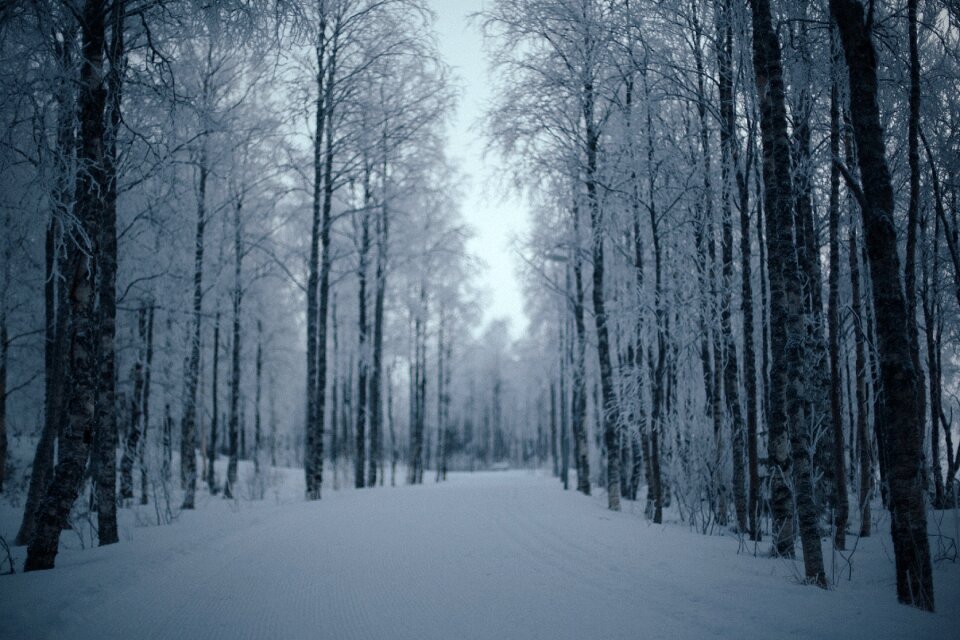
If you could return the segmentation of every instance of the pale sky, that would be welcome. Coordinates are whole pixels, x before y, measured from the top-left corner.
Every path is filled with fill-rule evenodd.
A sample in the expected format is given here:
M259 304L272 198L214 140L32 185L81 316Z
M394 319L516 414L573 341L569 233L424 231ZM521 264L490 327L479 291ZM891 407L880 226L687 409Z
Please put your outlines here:
M527 206L515 195L503 196L504 189L494 178L496 157L483 158L484 140L479 122L486 106L492 98L482 36L476 20L468 24L468 15L483 9L485 0L429 0L436 13L441 54L452 67L462 90L458 108L449 135L448 154L470 178L462 208L466 221L474 228L476 235L468 247L473 254L478 256L488 265L479 279L487 294L484 306L484 322L503 316L510 318L514 338L523 333L527 322L523 309L523 300L516 273L519 259L511 247L513 238L525 232L528 222Z

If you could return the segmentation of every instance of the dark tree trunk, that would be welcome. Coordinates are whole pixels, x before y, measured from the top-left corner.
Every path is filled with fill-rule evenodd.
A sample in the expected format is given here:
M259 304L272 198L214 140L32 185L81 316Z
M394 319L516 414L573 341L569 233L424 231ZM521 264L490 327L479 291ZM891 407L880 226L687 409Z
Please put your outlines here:
M442 462L445 455L445 423L443 413L443 403L445 379L444 343L445 321L445 309L441 305L439 316L439 322L437 340L437 445L435 471L435 481L440 482Z
M142 397L142 418L143 430L138 453L138 459L141 475L141 490L140 505L148 505L148 470L146 460L146 451L150 420L150 399L152 375L154 323L155 308L152 302L147 310L146 347L144 382Z
M392 487L396 487L396 469L399 459L399 445L397 441L394 424L393 413L393 401L392 366L387 371L387 416L388 428L390 437L391 451L391 478L390 482Z
M559 461L557 445L558 410L557 385L556 381L551 381L549 386L550 404L550 441L549 445L552 464L553 477L560 477ZM563 348L561 343L561 350Z
M574 283L575 291L573 305L576 342L574 349L571 396L572 402L572 430L574 460L577 476L577 490L590 496L591 488L589 465L589 454L586 430L586 330L584 316L584 299L582 265L582 257L580 251L580 215L578 206L573 206L574 244L572 251Z
M773 520L774 555L794 556L794 537L792 500L786 480L790 469L789 423L785 404L785 388L788 384L785 347L788 339L784 277L791 257L797 253L789 234L793 227L789 161L789 143L787 139L784 89L778 37L773 29L769 0L753 0L751 4L753 31L753 53L761 120L763 190L769 282L769 316L771 361L769 372L769 401L767 405L767 432L768 466L770 481L770 509ZM786 233L778 233L778 226L786 224ZM790 264L790 271L797 272L796 264Z
M560 478L565 491L569 489L570 430L570 413L568 401L567 378L567 369L570 365L573 353L569 317L560 324L559 356L560 368L558 384L559 388L560 418ZM566 290L569 297L570 282L569 271L569 264L566 269ZM589 481L586 486L589 492Z
M929 149L926 148L930 164L936 214L932 242L929 237L925 238L925 255L922 263L923 271L922 298L927 350L927 367L929 374L931 437L931 464L933 476L934 494L933 507L940 509L945 508L947 496L945 490L941 461L940 442L940 431L942 410L942 384L941 351L943 324L940 302L940 239L941 218L945 219L939 182ZM924 221L922 231L926 236L926 225ZM948 427L943 430L949 434Z
M663 432L665 395L666 391L667 343L668 332L663 272L663 254L657 208L655 200L656 178L650 90L645 67L643 73L644 90L646 99L646 116L649 214L654 257L655 292L654 297L657 344L657 366L653 365L653 349L647 351L648 365L651 375L651 389L652 405L649 436L642 440L643 456L647 461L647 493L646 514L657 524L662 523L663 497L660 463L660 439Z
M352 424L352 409L353 403L352 398L354 357L351 352L348 363L346 376L342 376L340 387L341 408L340 413L340 424L339 424L341 435L340 440L343 457L347 459L348 463L353 454L353 442L351 436L353 431Z
M382 172L383 190L381 207L375 223L375 239L376 253L372 364L370 375L370 468L368 478L372 486L376 479L376 464L383 465L383 412L382 401L384 309L387 280L389 238L389 196L387 192L388 168L388 152L386 138L384 135L383 148ZM384 480L381 473L380 483Z
M602 396L601 416L603 427L603 438L607 456L606 486L608 497L608 509L620 510L620 493L619 410L614 386L604 289L604 233L602 212L597 191L597 157L599 145L599 132L596 127L594 112L594 87L589 81L583 88L583 114L586 125L586 153L587 157L586 182L587 199L590 216L592 259L593 264L592 293Z
M870 406L872 413L872 425L877 454L875 461L879 477L879 491L883 508L889 508L889 486L886 453L887 441L883 426L883 417L880 405L882 398L882 384L880 363L875 345L877 345L876 326L873 299L868 295L863 301L865 341L869 376ZM870 264L865 245L866 233L864 229L864 240L861 244L859 260L863 267L862 278L866 288L870 290L872 286L872 280L869 268Z
M262 440L261 418L262 374L263 367L262 338L262 323L259 318L257 321L257 343L255 367L255 394L254 403L255 407L254 426L254 448L253 455L254 469L256 477L260 478L260 456Z
M238 195L234 208L234 284L232 308L231 370L228 433L229 456L226 482L224 486L224 497L233 499L237 484L238 458L238 439L240 435L240 420L241 342L242 276L243 247L241 217L242 197ZM215 455L213 446L211 444L211 455Z
M646 368L643 330L644 280L644 249L641 228L642 211L640 191L640 182L637 172L636 135L634 130L633 107L633 96L634 82L632 76L626 86L626 113L631 163L630 181L631 185L631 201L634 281L637 310L632 343L629 348L631 373L636 386L632 403L634 408L632 417L637 427L630 434L630 448L631 464L625 493L629 500L637 500L644 459L641 455L640 439L647 434L647 416L644 401L644 391L646 387ZM650 206L654 206L651 198Z
M919 126L921 101L920 86L920 68L917 31L917 16L918 0L908 0L907 5L908 14L909 64L910 87L909 92L908 139L909 197L907 217L907 233L904 272L904 278L908 326L914 341L913 350L914 369L922 376L922 371L919 360L918 330L916 322L916 253L920 190ZM921 378L920 387L924 386Z
M336 46L329 60L327 56L328 41L326 12L321 11L316 56L318 68L316 79L317 89L313 162L314 175L311 240L308 266L307 305L307 368L306 393L307 399L306 422L306 449L304 462L306 482L306 496L308 500L320 499L321 493L323 462L323 410L326 388L326 324L329 299L330 243L330 214L333 191L332 169L334 150L332 138L333 128L333 82L336 71Z
M748 175L752 169L754 153L754 140L752 130L747 140L747 155L743 167L736 165L736 176L740 217L741 285L744 355L744 383L746 398L746 437L748 474L749 478L747 504L750 539L754 541L761 541L760 522L760 488L758 445L758 416L756 359L754 341L754 314L751 263L751 235Z
M714 454L711 466L710 507L718 524L725 525L727 521L727 490L722 472L724 453L722 431L723 417L721 403L720 343L718 333L711 324L716 312L717 295L715 274L716 254L713 221L712 159L707 111L707 91L704 80L706 73L703 61L704 37L696 6L691 13L691 28L693 32L692 49L695 63L697 87L696 106L699 124L700 159L703 183L695 206L695 238L699 295L699 327L700 355L705 395L705 414L713 425L714 441Z
M862 216L871 275L883 393L878 407L882 417L883 438L887 441L880 451L886 460L890 499L891 529L896 560L898 600L930 611L934 609L933 582L926 528L926 508L924 500L922 446L924 432L920 380L914 364L915 347L904 327L909 327L909 306L902 288L896 233L893 222L894 198L891 177L886 163L883 134L878 105L877 61L871 35L872 18L867 23L863 6L856 0L830 0L830 8L839 28L849 73L851 118L862 179Z
M33 460L28 491L22 521L15 540L17 546L27 545L33 533L37 509L46 492L54 470L54 448L63 420L62 398L66 366L63 339L67 326L69 304L65 301L65 291L61 283L62 260L57 249L62 239L65 220L73 199L72 159L76 144L73 122L75 111L74 87L67 70L73 67L73 46L68 44L74 39L76 33L72 33L61 42L57 41L55 52L61 77L57 93L57 171L51 216L45 233L45 278L44 283L45 319L44 364L44 423Z
M839 297L840 265L840 240L839 236L840 204L840 176L836 162L831 162L829 202L829 267L828 323L829 357L831 381L830 398L833 444L834 544L837 549L845 550L845 537L849 510L846 481L840 363L840 301ZM840 110L837 77L840 71L839 52L831 36L833 78L831 85L830 120L830 148L832 158L840 158Z
M120 497L124 500L133 499L133 469L141 435L142 401L143 396L147 311L146 306L142 306L138 311L138 333L139 345L136 359L133 366L133 394L130 400L131 411L130 418L130 423L127 429L123 452L121 460L121 480Z
M194 285L193 298L193 322L189 355L185 369L185 406L181 426L181 483L185 491L182 509L193 509L195 505L197 470L195 453L197 441L197 393L199 381L200 349L202 322L204 239L206 220L206 190L209 171L207 163L206 142L205 137L201 137L201 145L198 166L197 219L195 235Z
M161 482L166 490L172 477L173 423L172 412L169 397L165 393L164 412L161 439ZM173 333L171 316L168 312L166 319L165 344L165 350L167 354L172 354L171 338ZM168 384L171 377L169 371L165 366L164 371L164 379Z
M418 484L422 482L424 448L425 392L426 383L425 360L425 319L427 311L426 302L427 298L425 282L421 281L420 286L420 301L414 321L414 349L413 376L411 382L411 406L412 410L410 456L410 465L408 479L408 484Z
M331 328L333 351L333 357L331 389L331 428L330 459L332 464L333 486L335 490L339 488L338 470L341 453L340 432L339 426L341 418L340 395L339 391L341 382L339 371L339 361L340 357L336 292L332 293L331 310Z
M424 458L429 456L430 446L426 431L427 368L427 321L428 315L426 286L422 282L421 289L421 307L423 318L420 324L419 338L418 375L416 392L417 414L416 428L419 447L417 458L415 483L419 484L423 483ZM500 383L498 379L495 383L495 396ZM423 453L426 448L426 455Z
M8 352L9 347L5 300L0 300L0 493L3 493L7 470L8 440L6 425L7 372ZM5 261L5 269L9 272L6 268L9 262L9 251Z
M921 99L920 86L920 65L918 48L917 25L918 0L907 0L910 71L908 134L909 193L906 248L904 270L904 280L907 311L907 327L909 334L913 367L917 377L919 392L919 415L926 415L925 381L921 362L919 331L917 320L916 250L919 219L920 178L919 133ZM923 436L921 436L921 459ZM921 435L926 430L922 427Z
M718 5L717 29L720 42L718 50L719 88L721 119L720 137L722 158L722 179L721 200L722 206L721 235L722 257L721 312L722 356L724 392L730 424L733 471L733 494L738 532L748 532L748 516L744 460L744 429L738 378L739 369L731 318L733 302L733 220L734 176L737 172L739 152L736 136L736 114L732 66L733 44L732 11L731 0L724 0ZM747 263L744 277L749 280L749 263Z
M332 220L331 216L334 187L333 169L335 150L333 138L334 132L334 80L337 70L338 39L336 34L339 30L339 23L335 30L325 90L326 116L326 135L324 155L323 181L323 201L320 238L322 252L319 279L319 309L317 313L317 355L316 359L317 375L315 394L316 398L316 415L314 460L312 466L313 481L307 486L312 488L310 499L320 499L323 474L324 438L324 426L327 379L327 326L330 291L331 251L330 247Z
M446 378L447 372L446 367L449 363L444 359L445 353L444 331L446 327L446 309L440 306L440 325L437 330L437 446L436 469L436 482L440 482L440 477L442 473L443 462L446 456L446 447L447 443L446 432L446 424L443 413L443 399L446 392Z
M54 469L54 450L63 419L62 403L66 366L63 337L67 329L68 305L65 299L66 291L60 284L61 260L57 255L58 237L64 219L62 215L67 203L60 199L58 207L47 226L45 243L45 317L44 368L45 379L44 414L44 423L32 463L30 481L21 524L14 542L19 546L27 545L33 533L39 504L46 494ZM59 192L66 195L65 187ZM65 112L67 107L61 106ZM63 180L68 180L65 174Z
M441 480L447 480L448 460L448 441L452 431L449 421L451 397L449 392L452 374L452 361L453 347L452 340L447 340L445 349L443 375L440 386L441 392L438 401L438 410L441 416L439 420L443 426L441 432L443 446L441 450L441 458L438 463Z
M755 189L757 194L756 209L756 231L758 246L758 279L760 286L760 303L758 313L760 320L761 341L760 345L761 363L759 379L759 390L758 394L761 401L761 408L758 412L758 427L767 432L769 442L769 421L771 401L770 374L770 336L769 275L767 258L766 241L764 230L766 223L761 175L763 170L759 168L755 172ZM768 501L773 493L769 488L764 497ZM766 466L770 469L769 450Z
M360 240L357 272L358 286L358 394L355 435L356 439L354 480L356 489L365 487L366 456L366 432L368 408L368 353L367 336L368 332L367 309L367 271L370 246L369 212L372 205L372 197L370 181L372 173L368 162L364 165L364 210L360 214L361 236ZM370 486L376 486L376 462L371 458L371 479Z
M216 483L215 464L217 454L219 410L219 356L220 334L220 314L218 310L215 315L214 333L212 355L213 359L212 366L212 386L211 390L212 402L212 410L211 423L207 453L208 457L207 468L207 482L209 492L213 495L218 494L218 488Z
M96 269L98 293L98 359L99 376L96 407L95 462L97 491L98 535L100 546L119 542L116 517L117 497L117 454L118 434L116 404L116 353L115 349L116 315L118 162L117 140L121 121L122 89L125 60L123 0L114 0L110 14L111 39L107 52L109 71L106 78L106 153L104 157L107 189L99 230L102 235Z
M96 365L97 339L94 273L86 257L99 255L100 213L104 208L109 179L102 161L105 156L105 125L106 89L102 81L106 10L103 0L89 0L84 4L81 17L82 51L77 111L80 125L74 214L78 228L72 229L66 244L65 276L66 302L70 309L70 320L65 333L66 377L63 402L66 413L60 440L59 459L51 482L37 512L35 529L29 543L24 571L51 569L54 565L60 534L83 482L84 469L95 427L94 408L97 394L98 372Z
M272 372L268 377L269 408L270 448L270 463L272 467L277 467L277 430L275 392L274 378Z
M866 350L866 341L864 327L865 321L862 300L859 263L859 248L856 231L856 222L851 208L849 239L849 262L850 260L852 310L854 318L857 413L857 447L859 451L859 489L860 537L868 537L871 532L871 515L870 502L873 478L872 448L868 424L868 399L866 378L869 374Z
M785 481L785 474L792 471L794 490L807 581L824 587L826 583L819 533L818 512L813 499L812 470L809 456L810 420L806 395L810 389L805 344L808 327L813 322L803 298L803 279L793 237L793 198L784 88L779 40L773 26L769 0L752 0L754 66L757 89L760 98L767 252L770 282L771 368L768 450L771 463L772 488L771 507L774 517L775 554L792 556L794 549L790 490Z

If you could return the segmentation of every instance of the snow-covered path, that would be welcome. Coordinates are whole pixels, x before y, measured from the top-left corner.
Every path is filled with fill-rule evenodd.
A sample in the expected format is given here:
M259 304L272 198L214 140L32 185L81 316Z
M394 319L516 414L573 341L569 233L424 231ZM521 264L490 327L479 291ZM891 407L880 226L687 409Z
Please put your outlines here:
M0 578L0 638L165 638L475 639L498 638L590 639L639 638L939 638L958 628L960 573L953 564L935 572L941 613L931 617L895 604L892 568L879 542L864 541L854 556L854 581L842 581L831 593L793 583L793 564L738 553L734 537L703 537L676 526L650 526L639 513L605 511L602 501L560 491L554 480L525 472L457 475L443 485L330 492L318 503L261 504L254 508L213 499L170 527L133 528L129 540L111 548L63 552L54 571Z

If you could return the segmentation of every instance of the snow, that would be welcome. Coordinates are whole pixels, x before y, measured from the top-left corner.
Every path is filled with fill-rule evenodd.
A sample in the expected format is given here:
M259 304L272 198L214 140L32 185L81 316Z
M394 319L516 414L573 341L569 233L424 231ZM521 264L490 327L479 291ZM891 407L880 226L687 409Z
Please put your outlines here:
M328 491L320 502L302 502L302 471L280 469L264 501L226 500L198 491L198 510L183 513L170 526L142 526L151 510L122 509L121 543L107 548L76 549L77 537L67 533L54 571L0 577L0 638L171 638L470 639L763 638L947 638L960 627L960 565L943 561L934 568L938 614L927 614L896 604L892 555L888 534L860 540L852 557L852 579L847 579L846 562L838 557L831 591L797 584L800 564L753 555L753 546L731 535L702 536L679 524L649 525L640 506L628 503L620 514L605 510L605 497L563 492L554 479L528 470L452 475L446 483L407 487ZM12 540L20 513L9 507L0 510L0 534ZM19 570L25 553L15 549ZM948 513L944 529L954 528Z

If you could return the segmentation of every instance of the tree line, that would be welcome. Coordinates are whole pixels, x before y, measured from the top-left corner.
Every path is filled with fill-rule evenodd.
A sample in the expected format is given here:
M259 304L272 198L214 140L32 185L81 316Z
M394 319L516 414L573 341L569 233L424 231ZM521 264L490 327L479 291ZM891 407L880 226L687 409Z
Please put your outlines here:
M93 520L100 545L118 541L117 509L152 503L159 523L211 496L263 498L274 466L303 466L306 500L321 499L325 485L364 487L444 478L448 470L550 464L565 487L603 491L610 510L637 499L655 524L672 514L704 534L727 528L758 543L768 537L774 557L795 557L799 540L807 582L827 586L821 538L845 550L848 534L871 535L876 498L890 514L899 600L923 609L934 608L927 509L956 508L960 451L955 443L953 357L960 290L956 85L960 15L954 2L827 0L807 4L758 0L496 0L474 18L487 37L496 93L485 120L491 152L505 160L504 180L520 187L534 212L521 252L530 326L519 341L501 321L479 330L484 298L474 278L482 262L467 249L471 231L459 211L464 178L445 154L444 133L458 90L437 48L433 14L424 0L338 0L198 3L168 0L77 0L73 2L10 2L0 9L0 110L6 126L0 146L0 256L0 489L26 495L17 544L28 545L26 570L52 568L63 529ZM30 469L7 469L9 442L34 449Z
M724 527L758 542L769 535L773 556L794 557L800 541L806 582L827 586L821 537L845 550L850 532L870 536L876 493L890 513L899 601L934 610L927 510L956 507L957 459L949 366L955 347L950 336L957 308L948 293L960 283L956 259L956 86L960 15L950 2L827 0L807 4L771 1L649 2L641 0L497 0L480 16L499 81L488 124L492 141L536 211L525 249L542 365L549 373L533 391L548 399L554 470L567 487L571 465L580 492L602 487L610 509L619 510L622 500L644 500L648 517L658 524L668 507L704 534Z
M509 351L502 332L476 336L482 296L474 281L481 262L466 249L472 233L460 214L464 178L445 154L445 130L458 93L450 71L437 50L433 12L423 0L330 0L268 3L87 0L74 2L13 2L0 10L4 135L0 150L3 213L0 382L3 490L24 499L23 520L15 543L27 546L26 571L53 567L62 530L90 525L100 545L118 542L118 509L151 504L160 524L198 506L198 496L263 499L277 466L303 466L307 499L320 499L323 486L423 483L426 469L473 468L534 454L533 442L517 442L502 409L509 396L484 382ZM31 447L32 465L6 468L23 460L7 450L8 441Z

